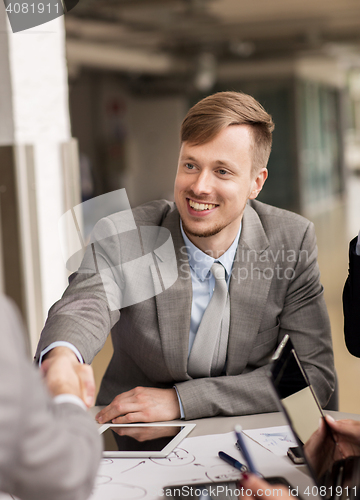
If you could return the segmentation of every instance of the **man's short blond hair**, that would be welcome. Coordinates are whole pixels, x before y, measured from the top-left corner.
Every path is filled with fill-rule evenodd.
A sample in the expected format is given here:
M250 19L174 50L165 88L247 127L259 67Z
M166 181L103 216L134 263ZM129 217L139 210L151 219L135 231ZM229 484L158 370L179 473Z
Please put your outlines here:
M182 123L181 130L181 142L187 142L194 145L200 145L210 141L220 132L228 126L237 125L250 125L253 132L253 172L257 172L261 169L266 167L271 150L272 140L272 133L274 126L271 115L267 113L260 103L249 95L239 92L228 91L226 92L218 92L203 99L196 104L190 109Z

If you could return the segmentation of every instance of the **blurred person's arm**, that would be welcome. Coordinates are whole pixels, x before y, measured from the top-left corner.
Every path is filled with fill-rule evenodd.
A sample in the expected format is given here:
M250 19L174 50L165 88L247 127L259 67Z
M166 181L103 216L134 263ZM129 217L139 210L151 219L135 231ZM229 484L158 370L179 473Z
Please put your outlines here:
M9 300L0 297L0 314L2 325L0 333L0 399L1 403L0 418L0 480L1 490L26 500L85 500L90 494L101 456L101 441L96 427L91 417L84 409L79 397L84 397L88 405L93 399L93 382L91 369L77 363L78 370L73 370L71 362L63 356L45 363L43 368L50 391L56 396L57 404L51 398L40 375L27 358L23 344L23 328L18 314Z

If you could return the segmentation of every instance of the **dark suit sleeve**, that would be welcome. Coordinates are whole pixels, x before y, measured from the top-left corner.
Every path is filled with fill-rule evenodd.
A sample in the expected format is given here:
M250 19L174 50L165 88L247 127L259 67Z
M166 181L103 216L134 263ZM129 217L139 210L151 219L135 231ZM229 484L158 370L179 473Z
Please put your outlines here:
M344 287L343 296L344 324L344 330L346 346L351 354L360 358L360 256L357 255L355 249L356 247L357 237L351 241L349 249L349 273Z
M97 429L91 417L81 407L70 403L54 404L48 394L38 372L26 357L22 340L23 329L18 315L10 301L2 297L0 301L1 330L0 337L0 490L10 493L24 500L85 500L90 494L101 455L101 444Z

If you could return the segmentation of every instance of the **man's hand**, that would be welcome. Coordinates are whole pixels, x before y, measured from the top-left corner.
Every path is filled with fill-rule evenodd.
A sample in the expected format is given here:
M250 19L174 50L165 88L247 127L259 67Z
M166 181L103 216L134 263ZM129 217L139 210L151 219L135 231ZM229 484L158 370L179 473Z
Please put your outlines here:
M163 389L143 387L137 387L115 397L111 404L99 412L96 416L97 421L100 423L110 422L118 424L137 422L147 422L166 421L180 418L180 410L177 395L175 389Z
M49 356L41 365L41 370L45 377L45 381L50 393L54 396L61 394L72 394L77 396L82 399L87 407L94 405L95 391L95 383L92 368L88 365L80 364L75 355L75 360L66 355Z

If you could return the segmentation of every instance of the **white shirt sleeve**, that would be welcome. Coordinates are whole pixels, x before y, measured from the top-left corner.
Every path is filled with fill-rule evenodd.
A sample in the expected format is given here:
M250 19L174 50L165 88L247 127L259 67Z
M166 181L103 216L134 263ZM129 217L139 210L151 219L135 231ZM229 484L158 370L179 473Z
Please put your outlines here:
M356 254L360 256L360 231L359 233L356 246Z
M41 366L42 360L44 355L48 353L51 350L56 347L63 346L67 347L73 351L77 357L80 363L84 363L82 356L76 347L72 344L68 342L64 341L57 341L52 343L46 348L41 352L39 359L39 366Z
M179 418L184 419L185 417L185 415L182 403L180 397L179 393L176 386L174 386L174 388L176 392L178 399L180 409L181 417Z
M55 404L70 403L78 405L86 411L88 409L87 408L83 401L78 397L72 394L59 394L52 399Z

